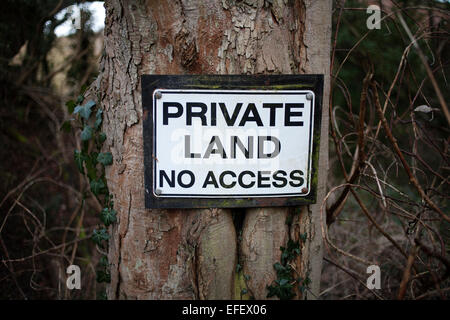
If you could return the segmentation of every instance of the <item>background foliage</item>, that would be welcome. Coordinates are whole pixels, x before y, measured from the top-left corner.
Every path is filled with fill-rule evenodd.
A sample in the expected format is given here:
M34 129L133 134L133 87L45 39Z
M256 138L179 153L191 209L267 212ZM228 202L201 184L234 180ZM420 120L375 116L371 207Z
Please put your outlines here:
M449 125L442 111L447 107L441 105L426 69L428 65L444 96L444 101L449 101L448 71L449 67L449 3L434 1L374 1L382 10L381 29L368 30L366 26L366 2L348 0L335 2L333 18L334 37L333 49L330 166L328 205L324 213L329 228L325 240L327 251L323 273L323 298L343 299L382 298L415 299L448 297L450 233L448 217L449 209ZM371 264L380 265L382 278L381 290L367 290L366 285L366 267ZM427 61L422 60L408 33L408 28L411 33ZM406 21L407 26L402 25L401 19Z
M448 299L450 284L450 231L448 219L449 207L449 126L426 67L428 65L445 99L449 101L449 3L441 1L373 1L383 9L381 29L367 30L367 1L335 0L333 12L333 31L330 160L327 201L322 213L326 250L320 299ZM104 167L112 162L109 152L101 149L101 108L96 101L84 101L83 93L96 76L102 36L92 31L89 11L82 11L81 29L64 38L55 37L55 28L70 17L56 18L57 12L78 1L42 0L5 0L0 15L0 299L89 299L102 297L104 282L108 282L108 263L105 257L106 227L115 221L115 214L104 176ZM267 287L268 295L292 299L292 284L301 286L301 290L308 290L308 279L293 278L289 263L299 252L299 243L290 243L284 248L285 258L276 264L277 282ZM74 263L82 267L82 290L65 290L65 267ZM381 266L382 290L369 290L366 286L366 268L369 263ZM400 13L428 61L423 62L400 20Z

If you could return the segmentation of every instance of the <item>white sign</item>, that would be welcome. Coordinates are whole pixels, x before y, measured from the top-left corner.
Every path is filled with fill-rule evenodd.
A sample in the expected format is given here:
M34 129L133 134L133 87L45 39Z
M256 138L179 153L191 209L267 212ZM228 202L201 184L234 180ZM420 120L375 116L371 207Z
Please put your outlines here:
M311 177L314 111L314 92L307 90L298 91L290 90L280 91L270 90L197 90L159 89L153 92L153 193L157 197L221 198L274 197L307 196L310 190Z

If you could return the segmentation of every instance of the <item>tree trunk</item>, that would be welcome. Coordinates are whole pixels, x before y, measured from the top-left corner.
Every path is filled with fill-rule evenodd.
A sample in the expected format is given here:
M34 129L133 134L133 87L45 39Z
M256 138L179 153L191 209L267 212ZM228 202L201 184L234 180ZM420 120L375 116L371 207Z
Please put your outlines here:
M274 262L280 261L280 246L285 245L289 238L296 240L303 232L307 234L296 269L300 274L307 275L312 279L311 291L317 295L319 288L322 254L318 208L324 195L327 166L328 101L330 37L331 31L331 1L321 0L274 1L254 0L217 0L143 1L111 0L106 2L105 51L97 84L105 116L103 130L108 135L105 147L113 153L114 163L107 171L109 190L115 196L114 206L118 213L118 222L110 229L109 258L111 265L111 282L106 293L109 299L226 299L241 298L239 288L246 286L250 295L258 299L266 299L267 287L275 278ZM234 211L234 218L245 216L241 224L234 222L232 209L178 210L148 210L144 204L144 170L140 76L144 74L254 74L258 73L290 74L295 73L325 73L325 80L317 204L295 210L288 208L260 208ZM243 268L243 272L235 273L238 262ZM285 223L290 214L293 219L289 225Z

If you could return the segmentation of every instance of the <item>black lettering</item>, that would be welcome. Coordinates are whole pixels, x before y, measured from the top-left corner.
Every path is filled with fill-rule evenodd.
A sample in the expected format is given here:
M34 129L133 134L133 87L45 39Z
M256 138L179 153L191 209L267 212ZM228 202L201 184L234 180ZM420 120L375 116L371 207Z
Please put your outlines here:
M292 109L297 108L304 108L304 104L302 103L296 103L290 104L292 103L286 103L285 106L285 126L303 126L303 121L292 121L291 118L294 117L300 117L302 116L302 112L297 111L297 112L292 111Z
M190 142L191 140L189 135L185 135L185 158L200 158L201 156L201 154L197 153L192 153L191 150L191 146Z
M175 187L175 170L171 170L171 175L170 179L164 170L160 170L159 173L160 174L159 181L159 182L161 189L164 185L163 181L165 180L171 188Z
M296 181L298 181L298 183L294 183L291 181L288 183L293 187L299 187L304 184L303 172L300 170L295 170L290 173L290 179Z
M219 137L217 136L213 136L204 155L204 158L209 158L211 154L220 154L223 159L227 158L224 148ZM217 148L214 148L214 146L217 146Z
M280 152L281 148L281 144L278 138L271 136L258 136L258 158L262 159L269 158L273 158L277 156ZM271 153L264 153L264 143L265 141L269 141L273 143L275 147L273 152Z
M253 187L255 185L255 181L253 181L248 184L244 184L243 179L243 177L246 175L250 175L253 179L255 176L255 174L253 172L249 171L244 171L240 173L238 177L238 184L242 187L247 189Z
M213 171L208 171L208 173L206 177L203 185L202 188L206 188L206 187L211 184L215 187L213 188L219 188L218 184Z
M174 102L164 102L163 105L163 125L168 125L168 119L171 118L177 118L181 116L183 112L183 107L180 103ZM177 111L174 113L170 113L168 109L172 107L177 108Z
M197 102L187 102L186 107L187 108L186 115L186 125L192 125L192 118L195 117L200 118L202 123L202 127L207 125L206 115L207 109L207 105L203 103ZM202 110L198 111L193 111L193 108L199 108Z
M253 155L253 137L251 136L248 137L248 147L246 148L238 136L232 136L231 139L231 158L235 159L236 157L236 146L240 147L239 148L245 156L246 160L247 159L251 158L251 155Z
M274 187L279 188L285 187L287 184L287 180L286 176L287 174L286 172L282 170L277 170L279 171L274 172L273 177L274 180L273 185Z
M216 114L216 103L211 103L211 126L216 126L217 117Z
M187 170L183 170L178 174L177 181L180 186L184 188L188 188L192 186L193 185L195 181L195 177L193 173L191 171ZM185 174L189 175L190 179L190 182L188 183L184 183L182 179Z
M225 184L224 179L225 175L231 175L234 179L236 176L236 174L234 172L230 171L225 171L223 172L222 172L219 178L220 183L223 188L231 188L235 186L236 185L236 181L234 181L230 184L229 185Z
M252 121L256 122L258 126L263 126L263 124L259 114L256 107L254 103L249 103L239 124L239 126L245 126L245 123L251 121ZM252 113L252 116L250 116L250 113Z
M270 126L275 126L276 124L276 109L278 108L282 108L284 104L280 103L263 103L262 107L265 108L269 108L270 110Z
M225 120L228 126L233 126L236 121L237 117L242 106L242 103L237 103L237 104L234 110L231 119L230 117L227 109L225 105L225 103L219 103L219 105Z
M270 177L264 177L263 175L269 174L272 172L270 171L258 171L258 188L269 188L270 186L270 184L263 184L263 181L270 181Z

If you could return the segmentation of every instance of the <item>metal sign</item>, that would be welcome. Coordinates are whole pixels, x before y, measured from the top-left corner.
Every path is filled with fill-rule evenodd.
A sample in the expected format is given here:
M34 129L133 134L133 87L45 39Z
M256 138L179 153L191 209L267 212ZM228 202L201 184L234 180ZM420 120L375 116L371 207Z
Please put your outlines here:
M144 151L146 207L157 208L241 207L295 205L315 202L316 192L323 77L318 75L246 76L168 76L146 75L142 77L142 86L144 117Z

